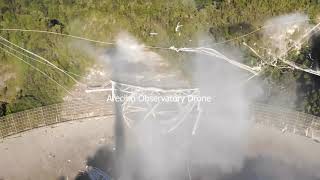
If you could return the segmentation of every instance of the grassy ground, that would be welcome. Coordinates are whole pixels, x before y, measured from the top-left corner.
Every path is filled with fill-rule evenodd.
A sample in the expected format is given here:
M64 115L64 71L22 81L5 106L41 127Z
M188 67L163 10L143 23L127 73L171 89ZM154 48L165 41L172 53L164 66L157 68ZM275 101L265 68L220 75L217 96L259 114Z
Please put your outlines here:
M99 40L111 41L119 31L127 31L148 45L153 45L167 47L174 45L177 47L182 46L194 46L196 42L192 41L202 33L210 34L212 39L226 39L241 35L262 25L263 21L268 17L295 11L305 12L312 17L316 17L316 12L320 10L320 6L317 1L301 0L241 1L205 0L180 0L176 1L138 0L128 1L124 0L90 1L81 0L77 1L71 0L31 0L1 0L0 5L0 28L14 28L46 30L73 34ZM0 88L1 115L7 114L38 106L60 102L66 92L40 73L20 62L0 50L0 66L6 65L6 71L0 70L1 79L8 74L8 69L15 74L10 80L6 80ZM69 38L26 32L9 32L1 31L1 36L46 58L59 67L76 74L83 74L92 64L92 59L69 44L74 42ZM71 79L53 69L26 59L37 67L43 69L52 78L68 88L72 87L74 83ZM159 50L159 53L168 59L175 65L179 66L179 60L187 57ZM175 33L175 27L179 21L183 26L183 34ZM256 35L246 39L248 41L256 41L260 36ZM157 32L157 36L151 37L150 32ZM240 43L235 41L235 45Z

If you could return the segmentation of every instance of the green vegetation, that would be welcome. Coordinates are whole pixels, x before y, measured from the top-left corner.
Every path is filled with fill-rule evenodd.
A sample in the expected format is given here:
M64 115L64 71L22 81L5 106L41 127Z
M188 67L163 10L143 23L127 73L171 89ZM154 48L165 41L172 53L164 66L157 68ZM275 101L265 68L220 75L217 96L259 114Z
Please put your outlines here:
M271 77L271 80L279 86L285 87L287 93L293 91L296 99L289 100L296 105L296 109L315 115L320 116L320 77L301 71L297 70L285 69L280 70L276 68L270 67L265 71L263 78ZM319 46L318 42L311 42L305 45L301 50L300 54L291 53L288 58L293 61L297 64L304 68L308 68L312 67L315 69L319 69L319 60L320 58L317 53L320 51L316 50ZM315 39L319 39L317 36Z
M316 17L320 9L320 2L316 0L199 0L192 1L188 0L106 0L102 1L82 0L0 0L0 28L15 28L45 30L76 35L99 40L111 41L120 30L127 31L148 45L152 45L168 47L172 45L179 46L190 46L194 44L188 40L194 39L201 33L210 33L213 39L217 40L226 39L242 35L261 26L264 21L269 17L296 11L307 13L312 18ZM40 73L0 50L0 102L0 115L11 113L38 106L60 102L66 92ZM92 63L91 59L69 44L74 41L69 38L30 32L11 32L1 31L1 36L21 46L46 58L59 67L76 74L83 74ZM297 105L302 108L302 102L308 112L319 115L320 91L314 86L307 91L301 91L301 97ZM71 79L53 69L30 60L24 57L25 60L42 69L51 77L70 89L74 83ZM316 77L299 72L292 80L304 78L309 79L314 84ZM259 41L259 33L242 39L248 42ZM175 27L179 21L184 25L182 35L175 32ZM173 59L185 58L171 53L159 51L163 55ZM285 78L283 74L274 70L272 75L279 74L274 79ZM150 37L150 32L158 32L157 36ZM310 61L301 55L303 62ZM242 41L238 41L232 45L238 45ZM4 78L4 85L1 84Z

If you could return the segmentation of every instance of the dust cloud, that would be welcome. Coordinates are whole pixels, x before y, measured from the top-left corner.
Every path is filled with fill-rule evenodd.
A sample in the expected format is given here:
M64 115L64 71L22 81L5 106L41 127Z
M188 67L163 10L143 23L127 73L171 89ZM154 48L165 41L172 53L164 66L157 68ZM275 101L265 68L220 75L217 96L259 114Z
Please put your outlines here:
M250 109L251 102L261 94L262 90L258 82L245 83L250 74L218 58L195 54L190 54L186 62L187 72L191 78L185 78L181 71L169 68L169 63L157 53L149 50L141 43L127 33L120 33L116 40L116 46L107 50L103 56L107 62L111 64L112 70L112 79L117 82L144 87L161 88L194 87L199 88L202 96L209 96L214 99L212 103L200 102L201 109L191 111L183 124L171 133L163 133L162 128L155 121L159 115L155 112L160 105L151 103L129 104L143 106L151 111L138 113L133 116L134 126L129 128L126 123L124 103L115 102L115 151L108 151L110 157L114 157L112 168L107 170L115 179L124 180L145 180L149 179L158 180L168 179L173 180L212 180L255 179L267 180L301 179L312 180L317 179L314 175L310 175L303 167L297 167L292 162L283 161L287 158L277 158L267 153L262 153L255 156L249 156L252 147L250 143L254 138L250 133L253 128L253 119ZM274 28L270 30L265 30L265 36L271 39L272 51L279 56L288 49L287 41L281 43L288 38L286 34L293 35L297 32L304 32L301 28L309 29L309 25L304 22L294 26L288 26L288 28ZM243 55L241 51L233 47L221 46L215 48L229 58L235 59L239 62L243 62ZM305 15L295 14L269 20L267 24L293 20L305 20ZM194 126L193 118L196 117L191 113L201 113L199 124L196 134L192 135L191 131ZM175 104L170 103L163 106L178 108ZM120 96L126 94L118 89L115 93ZM199 42L207 37L199 37ZM145 116L152 111L153 116ZM134 93L143 93L142 90Z
M249 113L249 106L251 98L245 90L244 81L249 74L242 70L237 68L222 60L202 55L194 55L188 62L188 73L193 78L185 79L178 70L166 69L167 62L159 55L146 49L128 34L121 33L118 37L116 47L105 54L113 69L112 77L114 81L142 86L164 88L181 86L198 87L202 96L209 96L213 98L213 102L201 102L201 116L197 133L193 136L191 132L195 122L190 118L183 122L181 126L171 133L162 133L161 128L150 122L155 121L151 117L145 118L145 114L135 115L136 126L132 128L127 128L123 116L123 104L115 103L116 121L115 129L117 162L117 178L126 180L145 179L217 179L226 174L240 171L243 165L248 147L248 134L251 123ZM218 50L224 52L226 56L242 61L242 53L234 48L223 47ZM187 116L196 117L191 113L200 113L193 111ZM175 76L165 77L169 74L173 74ZM165 106L177 106L170 104L165 104ZM160 74L161 78L154 80ZM118 92L120 96L122 92Z

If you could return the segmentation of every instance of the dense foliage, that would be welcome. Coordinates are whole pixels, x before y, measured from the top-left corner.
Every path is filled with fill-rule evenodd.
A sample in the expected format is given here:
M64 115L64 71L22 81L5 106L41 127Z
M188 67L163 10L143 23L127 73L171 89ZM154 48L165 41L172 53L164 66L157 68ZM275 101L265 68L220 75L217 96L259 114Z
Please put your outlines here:
M178 46L193 45L193 39L201 33L209 33L214 40L227 39L242 35L261 26L266 18L286 13L298 11L306 13L312 18L316 17L320 7L319 0L194 0L160 0L106 0L102 1L88 0L0 0L0 28L13 28L45 30L82 36L94 39L108 41L112 40L117 33L122 30L130 32L139 39L147 44L168 47L172 45ZM0 84L0 98L1 106L0 115L61 101L66 92L38 72L9 55L0 50L0 77L3 85ZM49 35L27 32L12 32L0 31L1 36L46 58L59 67L76 74L84 74L86 67L90 67L90 59L70 45L72 39ZM297 103L297 107L302 107L302 102L308 112L320 115L319 105L320 99L319 87L314 84L317 78L300 72L293 76L292 81L299 80L308 90L304 91L302 87L299 92L301 97ZM71 79L53 69L24 58L37 67L44 69L48 75L70 89L74 83ZM273 79L286 78L284 74L275 70L272 74ZM175 33L175 27L179 21L183 26L183 34ZM259 40L259 34L241 39L250 42ZM298 61L309 62L308 58L302 55ZM176 55L159 51L169 57ZM153 32L157 32L158 36L149 36ZM238 41L232 45L238 45L242 41ZM184 57L174 57L178 59Z

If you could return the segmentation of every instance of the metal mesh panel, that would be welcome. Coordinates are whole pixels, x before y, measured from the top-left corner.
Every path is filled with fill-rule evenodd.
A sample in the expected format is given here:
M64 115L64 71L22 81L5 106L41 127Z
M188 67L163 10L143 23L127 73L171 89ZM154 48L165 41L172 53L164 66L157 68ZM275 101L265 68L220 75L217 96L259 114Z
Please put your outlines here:
M104 100L89 101L85 100L79 100L77 101L73 101L41 107L5 116L0 118L0 138L2 138L28 130L52 124L68 121L85 118L108 116L113 115L113 104ZM320 133L320 117L318 117L311 115L286 109L263 104L255 104L251 106L255 119L256 123L276 128L280 130L310 137L315 136Z
M108 103L104 100L93 101L83 100L76 100L78 101L73 101L56 104L45 106L24 111L2 117L0 117L0 138L2 138L32 129L40 127L54 124L63 122L86 118L96 117L100 117L113 114L112 104Z

